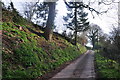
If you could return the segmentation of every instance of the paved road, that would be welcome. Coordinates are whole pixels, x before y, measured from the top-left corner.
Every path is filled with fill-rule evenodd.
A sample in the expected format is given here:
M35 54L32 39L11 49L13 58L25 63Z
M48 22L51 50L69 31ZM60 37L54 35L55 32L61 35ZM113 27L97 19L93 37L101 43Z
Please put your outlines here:
M65 79L69 80L73 79L71 80L75 79L79 80L80 78L84 79L89 78L87 79L92 79L93 80L95 78L94 65L94 52L92 50L88 50L87 52L80 56L80 58L79 58L75 61L62 70L60 71L62 72L57 73L54 77L49 80L53 80L64 79L67 80Z

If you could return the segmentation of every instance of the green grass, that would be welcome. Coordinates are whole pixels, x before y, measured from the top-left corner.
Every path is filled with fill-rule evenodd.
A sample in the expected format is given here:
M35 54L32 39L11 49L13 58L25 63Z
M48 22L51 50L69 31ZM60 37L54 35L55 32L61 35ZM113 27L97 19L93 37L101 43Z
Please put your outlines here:
M109 59L108 59L97 53L95 55L95 60L97 65L96 69L97 67L97 72L100 78L120 78L120 66L116 61Z
M3 31L7 31L2 33L7 36L13 43L11 43L9 44L11 49L9 50L9 48L7 47L3 47L8 50L10 51L8 51L4 50L3 51L2 55L3 63L2 68L3 66L3 78L9 78L7 79L18 78L35 78L53 70L66 62L74 59L86 51L86 48L82 46L79 43L77 47L73 45L64 39L60 38L60 41L62 41L62 45L66 45L65 48L62 48L58 46L56 42L51 42L47 41L43 38L35 34L28 31L27 30L26 26L24 27L25 31L23 31L19 30L14 24L16 23L4 22L3 23ZM43 41L47 43L46 44L45 46L49 46L49 48L46 48L39 46L43 43L39 43L39 41ZM19 42L17 45L16 43L17 40L21 40L23 42ZM13 39L12 41L12 38L16 38L16 41ZM14 49L13 46L16 46ZM18 25L17 23L16 25ZM4 42L3 44L5 44Z
M36 46L34 42L34 44L30 43L25 43L20 45L21 47L17 49L14 50L14 55L6 54L3 52L3 58L5 62L4 64L3 62L3 78L23 78L21 77L28 78L34 78L44 74L56 68L67 61L73 60L75 58L81 54L81 52L79 51L77 51L76 47L70 47L63 49L64 50L58 48L51 50L52 55L48 55L42 48ZM8 60L12 58L13 60L12 62L6 61Z

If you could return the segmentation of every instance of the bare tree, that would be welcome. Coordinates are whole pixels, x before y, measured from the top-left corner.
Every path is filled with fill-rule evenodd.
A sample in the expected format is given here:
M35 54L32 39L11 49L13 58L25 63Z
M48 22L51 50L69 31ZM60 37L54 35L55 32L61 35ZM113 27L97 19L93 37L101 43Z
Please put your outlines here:
M98 40L98 35L101 35L102 30L101 29L98 25L94 24L92 24L91 23L90 28L88 31L88 35L87 35L90 40L91 40L93 47L94 50L95 48L95 44Z

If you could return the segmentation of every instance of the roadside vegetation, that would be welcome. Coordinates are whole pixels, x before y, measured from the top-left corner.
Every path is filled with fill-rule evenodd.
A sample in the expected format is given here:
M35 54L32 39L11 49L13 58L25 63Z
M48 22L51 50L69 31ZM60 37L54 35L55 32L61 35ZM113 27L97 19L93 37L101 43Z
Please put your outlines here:
M108 58L103 56L104 55L100 55L103 54L101 52L97 53L96 51L95 55L95 59L96 69L97 78L120 78L120 64L114 60Z

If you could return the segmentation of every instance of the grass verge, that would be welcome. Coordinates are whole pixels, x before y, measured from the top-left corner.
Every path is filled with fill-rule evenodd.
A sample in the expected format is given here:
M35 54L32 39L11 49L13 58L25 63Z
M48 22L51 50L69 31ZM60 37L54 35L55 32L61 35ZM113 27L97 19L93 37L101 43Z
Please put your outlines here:
M115 61L102 56L100 53L95 53L95 58L96 68L97 78L120 78L120 64L119 64Z

